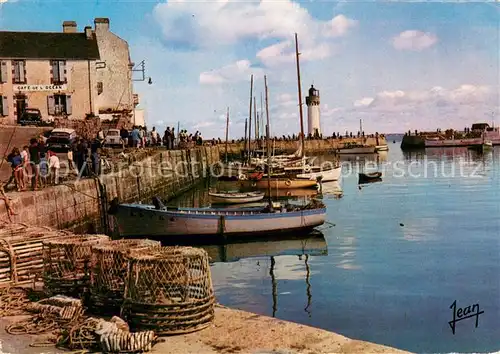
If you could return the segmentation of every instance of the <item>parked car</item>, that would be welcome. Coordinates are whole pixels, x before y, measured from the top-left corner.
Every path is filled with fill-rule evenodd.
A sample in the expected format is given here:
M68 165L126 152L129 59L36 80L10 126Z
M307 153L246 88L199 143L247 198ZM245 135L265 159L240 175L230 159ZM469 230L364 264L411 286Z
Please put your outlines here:
M71 146L77 137L76 131L74 129L62 128L57 128L52 130L48 139L46 143L48 148L55 151L59 150L60 151L66 151L71 148Z
M110 129L103 131L104 141L104 146L120 146L121 148L122 144L120 134L120 130L118 129Z
M18 124L22 125L23 126L30 125L34 125L38 126L43 124L41 113L39 109L31 108L26 108L19 118L18 119Z

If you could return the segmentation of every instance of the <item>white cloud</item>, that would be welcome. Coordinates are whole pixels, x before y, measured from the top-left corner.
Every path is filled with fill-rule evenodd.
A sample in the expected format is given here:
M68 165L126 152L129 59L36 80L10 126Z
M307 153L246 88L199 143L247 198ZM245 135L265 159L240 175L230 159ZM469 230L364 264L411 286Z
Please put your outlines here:
M322 33L329 36L341 36L357 25L357 21L349 19L342 15L338 15L329 21L322 21L316 20L298 3L288 0L263 0L255 2L246 2L226 0L204 1L195 1L173 0L156 6L154 12L155 17L161 25L166 40L183 41L187 40L199 46L211 46L225 44L233 44L242 39L249 38L286 38L296 32L309 38Z
M488 104L492 103L495 96L492 88L487 86L465 84L453 89L447 89L437 86L425 91L404 91L400 90L392 91L383 91L377 94L375 98L364 98L353 103L355 107L366 107L379 110L390 111L414 108L422 105L438 107L467 105Z
M285 107L296 106L298 105L298 100L296 96L289 93L281 93L283 94L278 94L275 99L277 105L281 107Z
M359 23L340 14L328 21L315 20L300 4L290 0L264 0L249 3L229 0L205 1L198 2L175 0L155 6L154 15L161 27L166 40L187 44L200 48L212 48L234 44L241 40L250 39L276 39L280 42L261 49L257 54L257 58L265 65L272 66L293 62L295 58L295 45L292 37L294 33L299 33L301 58L305 61L318 60L331 56L334 52L334 48L328 38L344 36Z
M296 59L295 44L293 40L286 40L264 48L257 52L256 57L265 65L269 67L274 67L288 63L295 63ZM334 52L334 46L330 43L319 43L315 44L310 44L304 48L299 47L300 59L301 63L308 61L320 60L330 57Z
M420 51L430 47L437 43L438 39L437 36L431 33L414 30L407 30L394 37L391 41L395 49L401 50Z
M346 35L350 29L354 28L358 25L358 21L354 20L348 18L343 15L338 15L328 22L325 26L325 30L324 35L331 37L338 37Z
M410 129L433 129L447 127L461 128L468 126L475 121L491 121L492 115L498 114L498 100L497 96L498 88L482 85L464 84L452 89L448 89L438 86L432 88L428 90L409 90L381 91L373 98L364 98L354 102L354 108L345 110L343 114L355 115L366 120L370 131L376 129L381 130L381 126L388 130L391 125L397 125L399 130Z
M258 68L252 68L250 60L240 60L236 62L225 66L219 69L203 72L199 75L199 80L201 84L212 85L249 80L252 73L254 75L254 80L262 76L262 70Z
M369 106L374 100L374 98L370 97L365 97L363 98L354 102L354 106L357 107Z

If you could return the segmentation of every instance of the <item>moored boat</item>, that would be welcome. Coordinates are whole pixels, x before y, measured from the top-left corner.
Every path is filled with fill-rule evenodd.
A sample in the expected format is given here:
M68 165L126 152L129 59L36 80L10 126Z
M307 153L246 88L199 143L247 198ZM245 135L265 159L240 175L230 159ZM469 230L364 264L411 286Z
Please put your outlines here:
M388 145L376 145L375 148L376 152L383 151L387 151L389 150Z
M265 194L262 192L252 192L242 193L222 192L216 193L208 192L212 203L217 204L239 204L250 203L259 201L263 199Z
M248 188L250 187L260 189L264 189L268 188L268 182L271 189L291 189L310 188L314 188L318 185L316 180L301 179L279 178L271 178L270 183L265 179L255 179L241 180L239 183L242 188Z
M328 170L326 170L315 172L304 173L298 174L297 173L296 178L309 180L316 181L320 178L322 182L326 182L335 181L339 180L341 176L341 166L339 167Z
M468 147L468 149L476 151L480 153L483 153L493 148L493 143L490 141L485 141L481 144L473 145Z
M309 231L318 226L324 224L326 216L326 208L321 202L314 200L309 204L303 207L289 206L276 210L267 208L241 208L227 209L205 208L167 208L157 202L153 205L133 204L119 204L116 199L108 212L115 217L121 237L157 237L180 236L214 236L229 237L264 234L276 234L300 231Z
M382 172L374 172L372 173L359 173L358 182L359 184L366 183L381 181Z
M338 149L337 152L339 154L373 154L377 151L376 150L375 146L371 146L355 144L351 144Z

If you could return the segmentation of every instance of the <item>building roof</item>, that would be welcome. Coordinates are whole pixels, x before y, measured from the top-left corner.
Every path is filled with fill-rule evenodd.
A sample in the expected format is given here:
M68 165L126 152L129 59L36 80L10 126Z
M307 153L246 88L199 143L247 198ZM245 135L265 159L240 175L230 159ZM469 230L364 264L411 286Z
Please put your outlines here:
M100 59L97 41L95 35L92 35L92 39L87 39L86 33L70 33L30 32L10 32L0 31L0 58L39 59L56 59L79 60Z

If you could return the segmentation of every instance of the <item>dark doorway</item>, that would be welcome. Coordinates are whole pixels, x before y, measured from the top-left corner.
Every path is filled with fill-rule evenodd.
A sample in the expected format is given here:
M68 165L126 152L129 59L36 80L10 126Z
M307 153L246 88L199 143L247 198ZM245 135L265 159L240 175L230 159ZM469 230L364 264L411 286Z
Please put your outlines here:
M16 103L17 120L19 121L19 120L23 115L27 107L26 96L22 95L20 95L15 97Z

